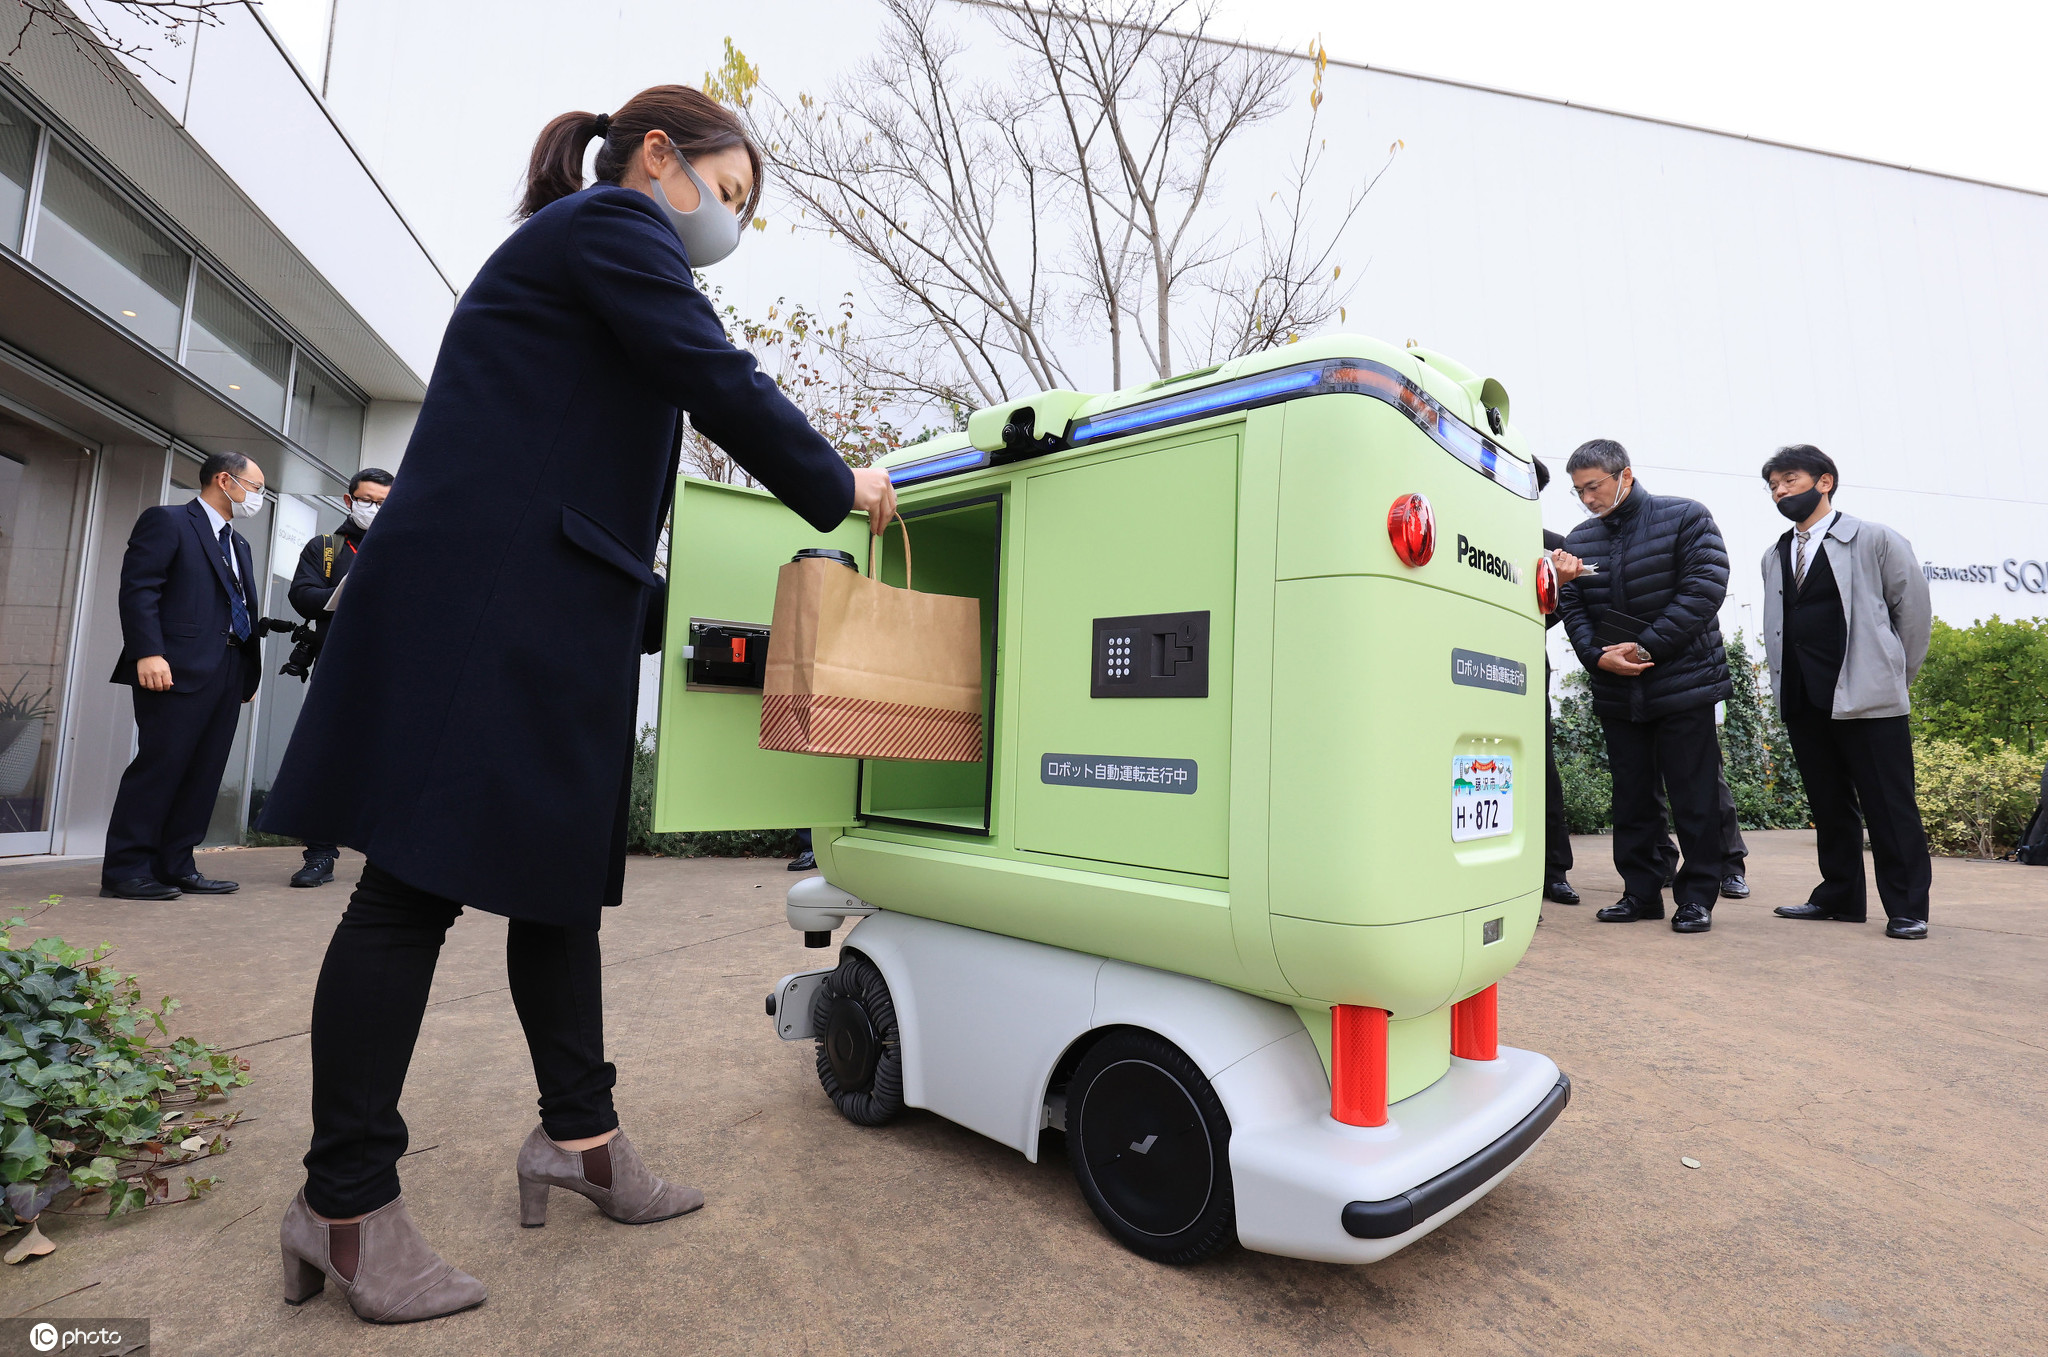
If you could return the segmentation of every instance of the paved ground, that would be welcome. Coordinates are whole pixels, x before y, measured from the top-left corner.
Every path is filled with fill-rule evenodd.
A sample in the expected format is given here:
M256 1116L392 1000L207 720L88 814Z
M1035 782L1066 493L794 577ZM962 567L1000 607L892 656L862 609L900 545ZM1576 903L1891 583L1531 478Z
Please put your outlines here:
M1532 1160L1482 1204L1387 1263L1352 1269L1236 1252L1193 1270L1162 1269L1122 1252L1099 1231L1057 1155L1037 1164L923 1113L876 1131L842 1122L817 1089L806 1050L772 1040L760 999L776 976L817 962L782 921L783 863L634 861L627 905L607 923L608 1019L625 1123L650 1160L709 1192L705 1212L641 1230L614 1224L560 1193L545 1231L518 1229L512 1155L532 1122L531 1072L502 980L501 921L477 915L459 923L444 959L405 1105L415 1148L404 1167L408 1202L443 1252L493 1287L482 1310L405 1329L362 1326L331 1296L294 1310L279 1303L276 1231L308 1133L306 1013L321 951L344 891L283 889L294 853L259 849L204 859L206 870L248 882L239 896L158 906L95 899L93 865L0 869L0 906L66 893L36 929L115 945L150 993L180 994L188 1030L247 1054L258 1080L237 1098L250 1117L210 1199L115 1222L59 1221L56 1255L0 1274L0 1317L153 1317L159 1353L450 1354L741 1352L1158 1352L2011 1354L2048 1351L2048 1172L2041 1163L2048 1104L2048 871L1938 860L1932 940L1888 942L1877 925L1797 924L1770 918L1771 906L1805 898L1811 834L1753 835L1752 900L1722 905L1711 935L1679 938L1662 925L1598 926L1591 909L1619 892L1600 840L1581 841L1583 909L1551 907L1527 962L1502 985L1502 1038L1551 1053L1576 1081L1574 1103Z

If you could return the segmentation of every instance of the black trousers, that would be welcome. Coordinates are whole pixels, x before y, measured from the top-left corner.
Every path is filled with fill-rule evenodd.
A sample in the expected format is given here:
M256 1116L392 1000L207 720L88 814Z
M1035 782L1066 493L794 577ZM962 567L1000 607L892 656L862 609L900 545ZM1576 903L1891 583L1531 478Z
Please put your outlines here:
M411 887L371 863L365 869L330 943L315 990L311 1029L313 1138L305 1158L307 1204L320 1216L343 1217L373 1212L400 1195L397 1163L406 1151L409 1134L398 1107L443 939L462 906ZM611 1102L616 1069L603 1058L600 948L597 932L512 920L507 931L506 961L511 995L527 1041L540 1093L541 1124L551 1139L568 1140L600 1135L619 1125Z
M102 870L103 881L118 882L146 876L169 882L196 873L193 848L205 837L216 803L239 719L243 666L239 651L225 646L227 652L202 686L191 692L155 692L139 687L133 689L134 714L138 730L137 754L122 775L108 825Z
M1666 839L1666 820L1657 795L1660 776L1668 792L1671 813L1684 859L1672 893L1678 905L1699 904L1711 910L1719 895L1724 853L1716 787L1721 758L1713 706L1709 704L1642 722L1603 717L1612 777L1613 855L1627 893L1643 906L1661 906L1664 872L1658 851Z
M1890 918L1928 919L1931 866L1924 828L1917 806L1911 741L1907 716L1838 720L1805 704L1788 702L1783 715L1812 814L1823 881L1809 899L1835 913L1860 918L1867 914L1867 890L1863 856L1863 827L1867 820L1880 901Z
M1739 818L1725 776L1725 767L1716 765L1717 803L1720 819L1724 859L1722 871L1724 876L1743 872L1748 850L1739 829ZM1665 878L1671 877L1676 871L1681 855L1667 833L1660 844L1659 857ZM1668 804L1664 789L1665 780L1660 776L1657 797L1658 811L1668 819Z
M1574 864L1565 811L1563 789L1554 754L1554 722L1546 709L1546 786L1547 790L1545 860L1545 883L1565 879Z

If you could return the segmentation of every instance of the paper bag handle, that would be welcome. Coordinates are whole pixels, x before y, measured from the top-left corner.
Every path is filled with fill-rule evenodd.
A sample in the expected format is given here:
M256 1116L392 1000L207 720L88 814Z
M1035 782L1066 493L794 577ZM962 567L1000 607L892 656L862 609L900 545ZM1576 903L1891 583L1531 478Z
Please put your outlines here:
M911 589L911 552L907 524L902 517L898 516L892 522L902 530L906 566L905 590ZM869 569L868 573L871 578L879 579L876 551L886 532L886 524L882 533L874 534L871 538Z

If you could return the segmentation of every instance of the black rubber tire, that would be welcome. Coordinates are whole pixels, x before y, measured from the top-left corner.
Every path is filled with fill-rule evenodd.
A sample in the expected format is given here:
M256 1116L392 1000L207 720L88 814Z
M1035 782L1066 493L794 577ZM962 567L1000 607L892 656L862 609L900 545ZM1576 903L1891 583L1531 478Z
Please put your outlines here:
M1066 1117L1068 1155L1083 1195L1104 1227L1125 1247L1156 1262L1180 1265L1199 1262L1229 1245L1235 1238L1234 1196L1229 1166L1230 1120L1207 1079L1183 1051L1155 1034L1130 1028L1107 1035L1083 1056L1068 1087Z
M823 982L813 1000L812 1023L817 1034L816 1067L821 1086L843 1116L862 1126L881 1126L904 1111L901 1046L899 1024L886 981L874 963L858 952L844 951L838 968ZM827 1049L836 1039L839 1049Z

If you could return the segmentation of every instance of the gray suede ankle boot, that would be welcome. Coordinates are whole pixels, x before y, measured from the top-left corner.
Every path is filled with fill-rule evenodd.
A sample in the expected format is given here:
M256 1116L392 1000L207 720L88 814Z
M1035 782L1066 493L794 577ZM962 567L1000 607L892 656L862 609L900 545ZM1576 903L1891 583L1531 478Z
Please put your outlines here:
M706 1199L698 1189L666 1183L649 1172L623 1131L603 1146L579 1152L562 1149L537 1126L524 1142L517 1159L522 1226L545 1226L549 1187L565 1188L589 1198L606 1216L627 1224L648 1224L686 1214L700 1208Z
M487 1298L484 1284L443 1260L425 1240L399 1198L353 1224L334 1224L320 1219L308 1208L302 1190L288 1209L280 1229L285 1302L297 1306L319 1294L328 1278L334 1278L358 1318L375 1323L405 1323L439 1317L478 1306Z

